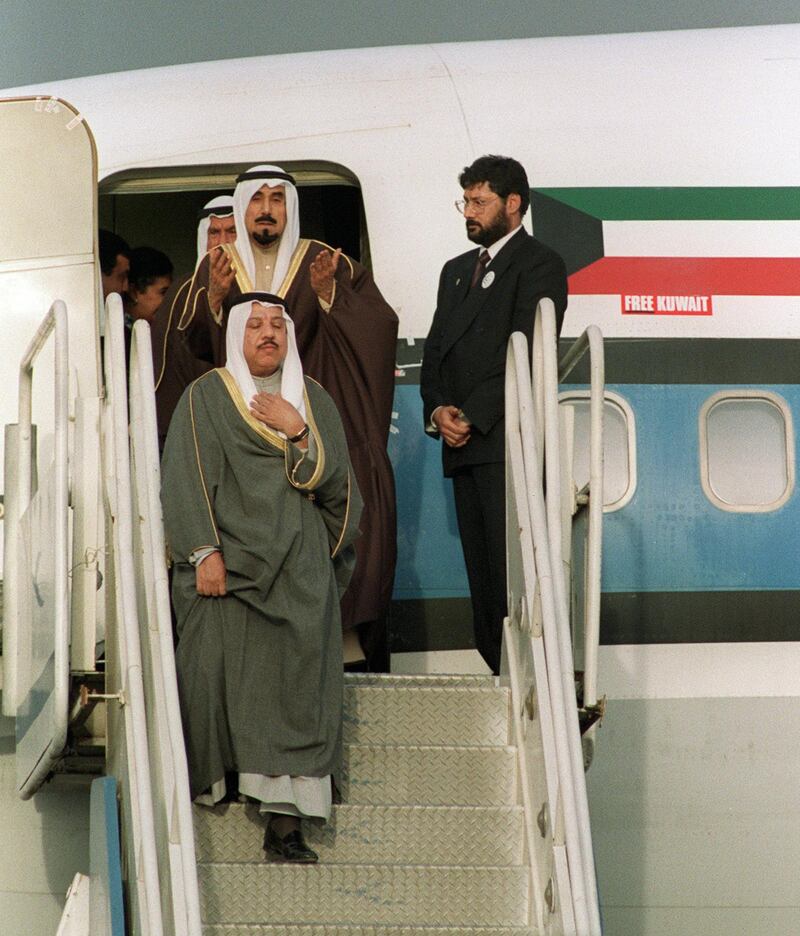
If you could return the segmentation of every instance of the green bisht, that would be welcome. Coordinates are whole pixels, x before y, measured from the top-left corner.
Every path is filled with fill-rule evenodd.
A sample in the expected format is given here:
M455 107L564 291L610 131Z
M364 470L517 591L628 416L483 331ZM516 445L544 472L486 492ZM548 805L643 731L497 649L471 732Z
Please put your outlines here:
M185 392L172 419L162 462L162 500L168 544L174 562L173 595L179 638L176 656L193 797L230 771L267 775L324 776L337 770L341 756L342 652L339 600L352 572L361 501L353 476L341 422L332 400L320 386L306 377L306 415L315 443L314 460L253 418L230 373L220 368L196 380ZM196 592L196 570L188 561L192 552L207 546L219 547L226 565L226 597L201 597Z

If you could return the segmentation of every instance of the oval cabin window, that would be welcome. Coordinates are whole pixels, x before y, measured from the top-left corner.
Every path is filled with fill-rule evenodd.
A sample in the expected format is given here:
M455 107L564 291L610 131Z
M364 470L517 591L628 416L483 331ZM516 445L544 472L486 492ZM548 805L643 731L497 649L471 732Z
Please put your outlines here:
M636 485L635 424L633 413L628 403L616 393L605 391L603 439L604 465L604 492L603 503L605 512L617 510L627 504L633 495ZM560 405L571 407L573 412L573 480L579 491L589 482L590 432L590 404L588 391L569 391L560 395Z
M777 509L789 498L794 486L794 438L791 414L786 402L779 395L766 391L737 390L717 393L708 399L700 411L700 438L701 478L705 494L713 504L723 510L743 512L765 512Z

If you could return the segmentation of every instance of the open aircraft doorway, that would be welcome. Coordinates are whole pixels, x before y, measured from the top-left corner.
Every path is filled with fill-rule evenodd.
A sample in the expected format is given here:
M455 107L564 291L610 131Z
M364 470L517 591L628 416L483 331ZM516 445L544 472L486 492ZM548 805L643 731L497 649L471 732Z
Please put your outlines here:
M101 181L99 189L99 225L121 236L133 247L145 244L167 253L177 273L192 271L196 262L197 213L208 200L222 194L232 194L239 174L249 169L253 162L245 164L134 169L114 174ZM319 240L334 247L341 247L344 253L370 268L370 251L361 191L357 177L340 165L315 161L303 162L281 162L281 166L295 178L302 196L299 200L301 237Z

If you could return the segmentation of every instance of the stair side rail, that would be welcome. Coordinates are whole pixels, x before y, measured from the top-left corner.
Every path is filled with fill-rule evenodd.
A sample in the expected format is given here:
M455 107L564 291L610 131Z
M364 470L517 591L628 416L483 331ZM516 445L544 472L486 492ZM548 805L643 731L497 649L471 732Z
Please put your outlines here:
M542 476L542 462L536 442L536 427L532 420L521 421L520 428L528 508L532 533L548 682L549 698L552 711L560 794L556 825L563 823L563 839L565 844L576 929L579 936L599 936L600 929L592 855L587 860L583 854L586 830L582 828L585 814L588 818L575 693L571 641L567 640L566 659L550 559L550 548ZM535 412L526 337L518 332L511 335L509 356L516 380L516 390L521 411Z
M106 395L103 408L103 433L101 450L103 456L105 508L109 549L106 568L106 599L108 603L106 629L106 692L109 697L117 696L119 703L107 707L107 771L119 779L121 790L120 828L126 869L128 908L133 936L164 936L156 844L154 812L139 631L135 565L133 554L133 528L123 309L120 297L112 293L106 300L104 360Z
M65 302L56 299L51 306L21 360L19 372L19 413L14 448L16 455L16 485L6 489L13 495L6 505L6 600L4 630L5 675L11 675L11 684L3 687L16 716L18 794L28 800L46 779L64 752L67 735L69 678L69 563L69 364L67 310ZM41 473L34 457L32 410L34 364L52 332L55 346L54 427L54 455L52 464ZM40 477L38 489L34 491L36 475ZM15 542L9 543L7 535L11 533Z
M160 474L152 351L149 325L140 320L133 327L130 367L131 458L133 467L134 525L134 547L137 572L138 600L144 683L149 721L150 758L155 804L155 826L165 932L177 936L193 936L202 930L188 769L179 703L160 492Z
M584 682L583 701L586 708L595 707L598 702L598 662L600 631L604 472L604 416L605 370L603 336L598 326L590 325L572 345L562 359L558 372L558 383L563 383L583 356L588 352L590 371L590 472L588 489L578 493L578 500L585 503L588 495L587 567L586 574L584 620Z
M509 341L505 377L506 531L508 614L504 621L502 677L511 689L513 738L517 751L527 859L531 884L530 923L538 932L577 936L563 823L560 819L562 791L542 624L542 608L528 504L520 424L534 424L536 411L519 395L517 368L513 345Z
M567 583L563 558L562 503L562 467L558 394L559 380L555 305L550 298L543 298L538 305L536 320L541 323L540 331L544 372L543 391L544 431L544 470L546 485L546 520L548 532L550 561L553 572L554 594L563 690L568 724L568 741L575 787L575 798L591 928L591 932L599 934L601 927L583 754L575 686L575 669ZM603 467L602 462L603 403L604 385L602 370L602 338L596 326L588 326L592 330L586 340L594 365L591 404L591 444L596 448L591 453L600 459L594 466L596 487L590 486L590 537L586 587L587 595L597 595L596 626L584 631L585 651L584 667L592 671L592 688L596 694L597 648L599 637L600 555L602 540Z

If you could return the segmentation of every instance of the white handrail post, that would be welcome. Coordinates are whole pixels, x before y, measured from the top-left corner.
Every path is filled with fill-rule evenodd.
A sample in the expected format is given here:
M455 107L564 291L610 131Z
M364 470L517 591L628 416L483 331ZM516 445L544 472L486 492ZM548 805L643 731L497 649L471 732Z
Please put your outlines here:
M576 788L583 775L582 758L580 758L580 778L575 776L575 758L573 754L575 743L580 748L574 690L574 671L569 674L571 691L565 685L563 656L548 538L546 513L542 489L542 465L534 433L522 433L523 452L537 576L540 589L548 675L557 748L557 757L566 835L569 845L567 850L577 930L590 933L590 909L587 905L586 863L583 854L582 818ZM527 403L533 412L531 380L527 368L527 342L523 334L516 331L511 337L517 359L517 391L522 405ZM574 742L570 731L576 734Z
M5 426L4 507L3 602L4 606L2 634L3 642L3 671L2 712L5 716L16 717L18 703L18 651L19 584L18 541L20 514L18 501L19 443L19 424Z
M544 381L544 422L545 444L544 454L546 489L546 520L557 626L558 652L560 663L561 687L564 697L567 733L566 737L574 786L574 799L581 846L582 873L585 884L587 913L590 933L599 933L599 920L591 834L575 688L575 674L565 572L562 555L560 430L558 412L558 367L555 305L550 298L543 298L539 304L536 317L542 321Z
M127 766L130 778L136 868L130 870L137 878L137 894L140 905L140 920L143 936L163 936L163 931L147 734L147 725L142 678L142 665L138 629L138 617L132 549L133 544L127 395L125 386L124 331L122 302L118 294L112 293L106 300L105 369L109 410L111 418L112 480L115 515L113 540L118 635L123 685L126 691L126 703L123 712L127 749Z
M590 325L587 330L590 353L590 487L587 555L587 577L584 634L584 707L597 705L597 679L600 625L602 543L604 487L603 441L604 427L604 389L605 385L604 352L602 336L597 326Z
M160 469L150 328L143 321L134 324L131 357L131 446L139 530L133 541L144 571L142 586L145 592L142 652L150 665L144 668L145 679L149 675L149 712L158 729L160 768L156 775L159 803L165 817L162 830L169 836L166 865L162 870L162 879L169 875L173 936L193 936L202 929L188 769L182 726L173 641L160 491Z
M540 452L545 451L545 430L546 384L545 349L546 339L543 327L542 317L539 313L540 305L534 312L534 318L531 361L531 372L533 403L534 429L536 433L536 444Z

